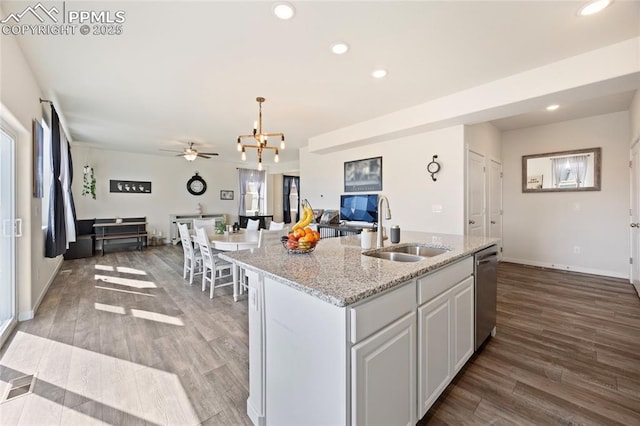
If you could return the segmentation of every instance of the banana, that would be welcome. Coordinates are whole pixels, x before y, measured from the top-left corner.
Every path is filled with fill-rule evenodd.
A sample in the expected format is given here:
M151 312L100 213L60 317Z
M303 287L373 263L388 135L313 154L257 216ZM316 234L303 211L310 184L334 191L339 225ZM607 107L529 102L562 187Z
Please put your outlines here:
M299 228L304 228L310 221L305 224L304 224L306 221L309 214L307 207L303 207L302 216L300 220L291 228L291 231L294 231Z

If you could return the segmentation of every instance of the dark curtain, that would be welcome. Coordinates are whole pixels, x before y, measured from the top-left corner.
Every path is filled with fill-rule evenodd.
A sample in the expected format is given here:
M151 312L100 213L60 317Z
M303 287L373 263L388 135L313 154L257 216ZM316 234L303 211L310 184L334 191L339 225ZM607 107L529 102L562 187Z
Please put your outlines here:
M73 181L73 163L71 150L71 146L72 145L68 144L68 164L69 172L68 170L69 176L69 202L71 206L73 217L73 222L77 224L77 217L76 213L75 204L71 190Z
M294 221L297 222L300 216L300 197L299 199L300 194L299 177L297 176L291 176L283 175L283 217L284 223L291 223L292 221L290 210L291 209L290 202L290 197L292 184L295 183L298 193L298 209L296 217Z
M53 105L51 105L51 138L52 171L53 176L50 195L47 234L45 248L45 256L49 258L54 258L65 253L66 249L66 234L65 217L62 185L60 181L61 160L60 137L60 127L59 118Z

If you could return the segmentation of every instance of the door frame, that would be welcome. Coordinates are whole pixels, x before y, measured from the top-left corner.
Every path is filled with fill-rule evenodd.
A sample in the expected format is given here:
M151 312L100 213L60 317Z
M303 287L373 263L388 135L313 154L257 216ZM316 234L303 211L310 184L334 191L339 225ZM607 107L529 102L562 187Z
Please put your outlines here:
M11 217L9 219L14 225L11 227L13 236L10 239L11 246L9 264L13 265L10 274L10 283L12 283L11 293L12 297L12 317L5 329L1 330L0 337L0 348L2 347L18 323L18 300L17 277L17 238L15 230L16 218L16 146L18 139L18 132L4 120L0 118L0 128L11 140L9 151L10 158L9 163L9 172L10 180L9 185L12 189L10 194L9 209ZM4 233L4 222L2 225Z
M487 230L487 174L486 169L487 157L483 154L473 149L468 145L466 145L465 154L465 202L464 225L464 235L470 235L470 209L471 205L470 201L471 199L470 174L470 154L472 153L483 158L483 174L482 179L483 185L483 189L481 197L483 206L482 207L482 236L486 236Z
M630 151L630 202L630 225L633 220L633 210L636 205L640 205L640 193L640 165L638 160L634 161L634 153L638 151L638 159L640 159L640 136L631 144ZM636 230L635 228L629 227L630 243L630 261L629 282L635 286L640 297L640 258L633 258L634 248L639 244L637 240L640 239L640 230ZM635 175L638 182L634 182L634 175ZM640 218L640 211L635 213Z
M485 200L486 208L486 235L490 237L491 221L491 208L490 204L492 204L495 195L491 189L491 169L492 163L499 165L499 178L500 186L499 190L500 198L499 208L500 224L500 237L498 258L502 261L503 249L503 241L504 239L503 232L504 214L503 209L504 201L503 184L504 180L503 169L504 167L502 159L493 157L487 157L487 173L485 173L487 182L485 185L487 189L486 192L487 203Z

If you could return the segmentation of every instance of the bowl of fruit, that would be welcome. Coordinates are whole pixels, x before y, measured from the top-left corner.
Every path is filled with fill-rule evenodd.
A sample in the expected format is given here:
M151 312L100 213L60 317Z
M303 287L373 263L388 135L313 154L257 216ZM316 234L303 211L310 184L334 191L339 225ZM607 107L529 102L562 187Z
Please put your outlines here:
M283 246L287 249L289 253L297 254L308 253L312 252L315 248L320 238L319 232L308 226L313 220L314 216L313 211L307 200L302 201L302 217L291 229L288 235L282 237Z

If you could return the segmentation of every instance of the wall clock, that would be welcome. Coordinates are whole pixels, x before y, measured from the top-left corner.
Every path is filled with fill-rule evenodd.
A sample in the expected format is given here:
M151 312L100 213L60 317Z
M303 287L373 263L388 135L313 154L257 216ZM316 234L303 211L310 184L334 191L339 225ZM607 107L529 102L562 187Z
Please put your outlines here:
M434 155L431 162L427 164L427 170L431 175L432 180L435 181L438 179L434 176L440 171L441 167L440 164L435 160L439 157L436 155Z
M187 183L187 189L190 194L198 196L201 195L205 192L207 187L206 183L203 178L199 175L196 171L194 175L189 179Z

